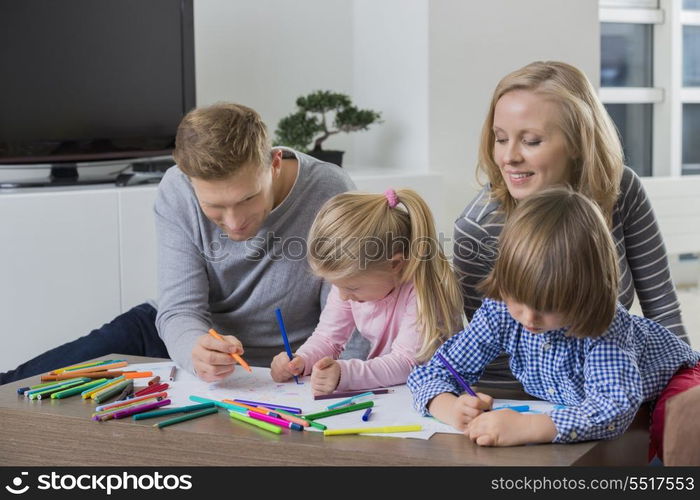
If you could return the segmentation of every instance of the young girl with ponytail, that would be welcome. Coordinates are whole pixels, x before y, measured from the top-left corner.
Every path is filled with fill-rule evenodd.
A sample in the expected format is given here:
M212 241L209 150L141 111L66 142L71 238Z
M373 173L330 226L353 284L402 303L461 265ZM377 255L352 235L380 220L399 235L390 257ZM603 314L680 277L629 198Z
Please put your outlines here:
M368 389L405 383L414 365L429 360L436 349L454 333L462 329L462 297L452 270L438 242L431 211L419 195L410 189L390 190L382 194L344 193L333 197L323 205L311 228L308 243L308 261L313 272L331 283L332 287L315 331L290 360L284 351L274 358L271 367L272 378L280 383L298 375L310 375L314 394L327 394L335 391ZM355 328L372 344L367 359L337 360Z

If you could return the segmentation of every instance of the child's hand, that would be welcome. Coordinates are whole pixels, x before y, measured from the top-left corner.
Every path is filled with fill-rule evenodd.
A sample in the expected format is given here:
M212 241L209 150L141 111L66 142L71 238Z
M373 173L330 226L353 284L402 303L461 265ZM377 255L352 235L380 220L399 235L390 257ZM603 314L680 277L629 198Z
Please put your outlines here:
M556 435L557 431L550 417L546 415L538 415L522 414L509 409L504 409L481 414L472 420L467 427L466 435L479 446L512 446L552 441Z
M437 396L430 402L428 410L435 417L460 431L465 432L469 423L483 412L491 408L493 401L492 397L482 393L477 393L478 398L465 394L458 397L451 393L442 393Z
M311 375L311 384L314 395L318 395L329 394L337 388L340 378L341 372L340 365L333 359L329 357L325 357L314 364Z
M305 365L305 361L303 357L299 356L295 356L290 362L287 352L281 352L273 358L271 365L271 373L272 379L276 382L284 382L290 379L294 376L299 376L303 374Z
M206 382L213 382L221 380L232 373L235 368L236 361L232 358L230 354L243 354L243 348L241 343L235 336L227 335L222 336L223 340L216 339L210 335L206 334L197 338L195 345L192 350L191 355L194 369L198 377Z

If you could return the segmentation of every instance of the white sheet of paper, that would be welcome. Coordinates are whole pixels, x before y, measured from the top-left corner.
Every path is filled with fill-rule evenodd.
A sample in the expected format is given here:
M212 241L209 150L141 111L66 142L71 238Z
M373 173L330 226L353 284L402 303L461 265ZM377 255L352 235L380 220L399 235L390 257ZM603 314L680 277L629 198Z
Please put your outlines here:
M130 364L128 369L143 371L148 370L161 377L161 381L169 383L168 396L174 407L195 404L188 398L192 395L218 400L227 399L241 399L301 408L304 413L314 413L326 410L328 406L342 399L314 400L309 377L299 378L301 384L296 384L293 380L283 383L273 382L268 368L252 367L252 374L238 367L232 375L223 381L215 383L207 383L182 370L178 370L174 383L168 380L173 362ZM365 422L361 419L364 410L337 415L317 420L331 429L358 428L417 424L422 426L423 430L418 432L366 434L367 435L428 439L436 432L453 433L460 434L457 430L430 417L424 417L415 411L412 405L412 397L407 385L391 387L391 392L364 398L360 401L373 400L374 404L369 421ZM549 413L556 405L541 401L530 401L502 400L496 399L493 407L529 405L531 412ZM136 386L143 385L149 379L137 379ZM308 427L308 431L318 431L314 427Z

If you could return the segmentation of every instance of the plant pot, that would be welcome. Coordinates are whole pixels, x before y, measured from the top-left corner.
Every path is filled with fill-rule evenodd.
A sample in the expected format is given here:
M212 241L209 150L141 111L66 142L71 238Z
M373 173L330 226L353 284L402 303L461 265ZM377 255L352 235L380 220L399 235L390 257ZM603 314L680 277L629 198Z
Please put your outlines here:
M307 153L312 156L321 161L335 164L342 168L342 159L345 151L329 150L315 149Z

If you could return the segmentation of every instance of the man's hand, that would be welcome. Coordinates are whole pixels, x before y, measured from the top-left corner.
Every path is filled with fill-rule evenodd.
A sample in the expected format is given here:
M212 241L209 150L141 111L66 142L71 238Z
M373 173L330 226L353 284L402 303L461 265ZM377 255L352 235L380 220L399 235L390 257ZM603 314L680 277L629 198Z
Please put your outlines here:
M340 380L341 370L339 363L330 357L325 357L314 364L311 375L311 384L314 395L330 394L336 389Z
M304 358L300 356L296 356L290 361L287 352L281 352L273 358L271 365L271 373L272 379L276 382L284 382L290 379L294 376L298 376L303 375L305 364Z
M236 361L232 358L230 354L243 354L244 351L241 343L236 337L229 335L222 336L224 340L219 340L207 334L199 336L191 354L194 368L196 373L199 378L206 382L215 382L223 379L232 373L235 369Z

